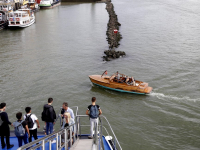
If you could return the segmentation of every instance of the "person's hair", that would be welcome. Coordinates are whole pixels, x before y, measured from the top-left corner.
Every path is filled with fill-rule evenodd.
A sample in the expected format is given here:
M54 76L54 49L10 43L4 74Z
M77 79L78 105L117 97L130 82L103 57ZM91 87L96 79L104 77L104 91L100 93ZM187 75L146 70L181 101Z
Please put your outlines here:
M66 112L65 111L64 115L68 116L68 123L70 121L71 117L70 113Z
M25 109L26 113L29 113L31 109L31 107L26 107Z
M66 102L64 102L63 105L67 107L68 107L68 103Z
M92 97L92 102L95 102L96 101L96 97Z
M52 103L53 99L54 98L48 98L48 103Z
M6 103L1 103L0 105L0 109L4 108L6 105Z
M19 120L22 118L22 114L23 113L19 112L16 114L16 118Z

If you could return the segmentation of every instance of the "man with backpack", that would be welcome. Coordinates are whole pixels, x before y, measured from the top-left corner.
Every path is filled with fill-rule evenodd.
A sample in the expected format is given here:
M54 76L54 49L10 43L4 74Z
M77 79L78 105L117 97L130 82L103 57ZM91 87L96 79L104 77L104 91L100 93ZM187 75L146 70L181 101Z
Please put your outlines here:
M18 138L18 143L20 148L22 146L22 142L23 140L25 145L26 144L28 143L28 137L30 137L30 135L27 122L26 121L22 121L22 114L23 113L19 112L16 114L16 118L18 119L17 121L13 123L15 129L14 129L16 137Z
M55 124L56 114L54 109L52 105L53 102L53 98L49 98L48 100L48 104L45 104L43 109L42 116L42 121L45 121L46 125L46 133L48 136L50 132L50 135L53 131L53 125ZM53 142L55 142L54 140Z
M25 116L24 114L24 120L27 122L30 134L29 138L29 142L32 142L32 135L36 141L38 139L37 134L37 127L40 128L40 125L38 119L35 114L31 114L31 107L27 107L25 108L26 114Z
M7 149L9 149L13 147L14 145L12 144L11 146L10 141L10 130L9 125L13 126L13 124L9 121L7 113L5 111L6 107L6 103L1 103L0 106L0 128L1 144L3 150L6 146L7 144ZM4 137L6 137L6 143L5 145Z
M92 104L88 106L88 109L86 111L86 116L87 114L90 118L90 134L91 132L90 136L87 137L90 139L94 138L93 137L93 129L96 124L97 126L95 127L98 127L98 118L100 114L101 116L102 112L100 108L100 106L95 104L96 102L96 97L92 97Z

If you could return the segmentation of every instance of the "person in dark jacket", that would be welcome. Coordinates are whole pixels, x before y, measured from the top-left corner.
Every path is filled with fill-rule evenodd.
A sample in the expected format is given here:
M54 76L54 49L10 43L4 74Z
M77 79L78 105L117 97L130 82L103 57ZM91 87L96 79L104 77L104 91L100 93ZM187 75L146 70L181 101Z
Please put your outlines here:
M45 120L46 126L46 133L48 136L50 130L50 135L53 131L53 125L55 124L56 114L54 109L52 105L53 101L53 98L49 98L48 100L48 104L45 104L43 110L44 108L44 111L48 113L46 113L47 115Z
M0 127L1 144L3 150L7 144L7 149L9 149L13 147L14 145L12 144L11 146L10 142L10 138L9 140L10 134L10 130L9 125L13 126L13 124L9 121L7 113L5 111L6 107L6 103L1 103L0 106L0 118L2 122L3 120L3 122ZM5 145L4 137L6 137L6 143Z

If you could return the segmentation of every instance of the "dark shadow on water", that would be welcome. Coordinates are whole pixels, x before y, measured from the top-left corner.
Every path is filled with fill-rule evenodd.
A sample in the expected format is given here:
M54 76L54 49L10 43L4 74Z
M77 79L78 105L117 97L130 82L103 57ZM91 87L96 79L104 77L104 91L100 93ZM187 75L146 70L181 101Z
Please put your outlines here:
M13 27L12 28L8 28L9 30L16 31L20 31L24 29L25 28Z

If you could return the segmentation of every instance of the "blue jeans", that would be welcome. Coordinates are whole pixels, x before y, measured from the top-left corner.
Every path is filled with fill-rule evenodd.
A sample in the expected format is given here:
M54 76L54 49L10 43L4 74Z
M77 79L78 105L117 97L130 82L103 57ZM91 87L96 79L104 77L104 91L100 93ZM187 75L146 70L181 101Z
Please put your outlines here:
M20 148L22 146L22 142L23 140L25 145L26 144L28 143L28 133L24 133L26 134L22 137L17 137L18 139L18 143Z
M46 122L46 133L48 136L50 131L50 134L53 133L53 122Z

